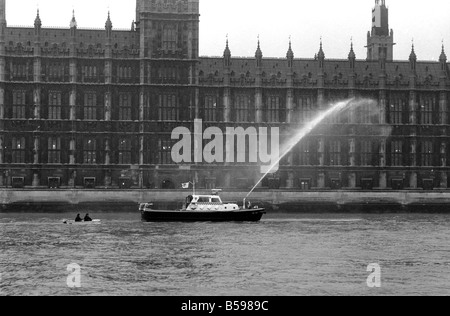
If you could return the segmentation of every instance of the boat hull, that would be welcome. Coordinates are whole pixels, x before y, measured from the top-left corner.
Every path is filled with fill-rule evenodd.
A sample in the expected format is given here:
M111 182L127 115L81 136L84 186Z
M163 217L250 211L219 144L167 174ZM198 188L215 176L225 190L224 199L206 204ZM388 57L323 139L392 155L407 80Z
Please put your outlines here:
M100 225L101 223L101 221L100 220L84 221L80 222L76 222L73 220L63 220L63 224L72 225Z
M224 212L202 212L198 211L194 212L190 211L168 211L146 210L141 212L142 216L142 221L147 222L223 222L257 222L261 220L262 216L266 213L264 209L250 209L248 210L244 210Z

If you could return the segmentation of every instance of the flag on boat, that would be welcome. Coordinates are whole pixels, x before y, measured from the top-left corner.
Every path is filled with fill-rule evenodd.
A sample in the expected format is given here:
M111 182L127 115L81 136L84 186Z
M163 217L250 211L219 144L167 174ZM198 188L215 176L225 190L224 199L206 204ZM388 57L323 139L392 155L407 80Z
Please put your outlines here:
M189 189L190 182L189 184L189 182L187 183L182 183L182 188L185 189Z

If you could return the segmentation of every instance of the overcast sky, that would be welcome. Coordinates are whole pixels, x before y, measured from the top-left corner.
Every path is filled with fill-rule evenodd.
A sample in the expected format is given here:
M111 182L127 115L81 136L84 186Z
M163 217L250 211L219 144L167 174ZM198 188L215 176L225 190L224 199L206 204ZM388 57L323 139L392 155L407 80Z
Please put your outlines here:
M322 37L324 50L327 58L347 58L352 37L355 51L358 59L365 59L366 53L367 32L371 29L371 11L374 5L375 0L275 0L200 0L200 56L222 56L227 33L229 38L232 56L254 56L258 34L261 41L261 48L265 57L285 57L291 35L295 58L312 58L319 48L320 37ZM415 50L419 60L437 60L441 52L442 39L447 48L447 55L450 56L450 0L386 0L390 13L390 28L394 29L394 39L397 44L394 50L394 59L406 60L411 52L411 42L414 37ZM110 10L114 28L129 29L135 17L135 1L131 0L7 0L7 25L33 25L37 7L40 9L43 26L61 26L68 27L74 8L79 27L104 28L108 10Z

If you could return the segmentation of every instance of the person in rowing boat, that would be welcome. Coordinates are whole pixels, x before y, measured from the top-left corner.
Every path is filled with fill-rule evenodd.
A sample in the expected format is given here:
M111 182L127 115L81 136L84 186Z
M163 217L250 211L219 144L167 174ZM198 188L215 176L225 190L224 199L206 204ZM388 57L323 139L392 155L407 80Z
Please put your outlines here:
M89 216L89 214L86 214L85 218L84 216L84 221L87 222L92 222L92 220Z
M78 214L75 220L75 222L82 222L83 221L80 216L80 214Z

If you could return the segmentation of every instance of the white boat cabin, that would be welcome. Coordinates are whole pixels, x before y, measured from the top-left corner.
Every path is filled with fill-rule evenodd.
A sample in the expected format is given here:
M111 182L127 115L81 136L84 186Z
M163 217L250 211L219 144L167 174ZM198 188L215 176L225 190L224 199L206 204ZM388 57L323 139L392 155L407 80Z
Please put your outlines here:
M232 203L228 203L224 204L221 199L218 195L191 195L186 198L185 206L183 210L190 211L198 211L202 212L217 211L222 212L231 211L235 211L239 210L239 205Z
M175 211L179 211L202 212L224 212L237 211L241 208L235 203L223 203L223 202L218 194L219 190L213 190L213 194L209 195L198 195L196 194L187 196L184 202L182 208ZM140 211L154 211L154 203L140 203L139 207Z

